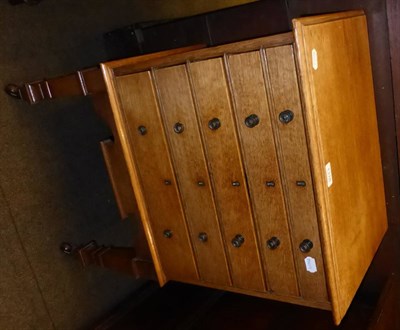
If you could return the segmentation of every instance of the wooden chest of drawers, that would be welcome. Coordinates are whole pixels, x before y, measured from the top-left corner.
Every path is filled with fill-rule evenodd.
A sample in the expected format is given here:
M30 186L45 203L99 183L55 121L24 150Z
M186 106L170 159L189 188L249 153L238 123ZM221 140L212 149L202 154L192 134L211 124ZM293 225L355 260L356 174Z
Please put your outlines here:
M294 32L142 61L133 59L102 64L116 126L160 284L173 280L202 285L325 309L332 309L336 324L342 319L377 249L387 227L379 146L366 24L364 14L360 11L304 18L294 20Z
M43 99L75 94L92 95L97 110L114 132L114 141L103 142L102 147L122 216L135 212L137 204L159 283L175 280L318 308L332 310L336 325L343 318L370 264L387 228L383 183L366 21L362 10L295 19L293 32L209 48L190 47L101 64L102 72L95 68L64 77L25 84L23 88L11 85L8 92L33 104ZM113 267L132 272L134 252L119 250L122 265L107 257ZM154 272L145 247L141 256L148 270ZM107 250L94 249L94 258L82 258L84 265Z

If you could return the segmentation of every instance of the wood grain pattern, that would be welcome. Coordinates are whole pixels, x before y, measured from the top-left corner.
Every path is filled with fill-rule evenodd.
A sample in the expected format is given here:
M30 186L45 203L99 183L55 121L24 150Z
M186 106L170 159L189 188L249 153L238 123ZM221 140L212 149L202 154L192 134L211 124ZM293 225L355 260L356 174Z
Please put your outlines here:
M176 65L185 63L187 61L193 61L204 60L210 58L212 58L226 54L238 53L255 50L265 47L275 47L281 45L292 44L294 40L292 32L280 34L259 38L213 47L205 48L200 50L192 51L181 54L172 55L165 58L150 58L145 61L138 61L133 64L127 64L117 61L111 64L107 63L107 66L114 68L114 72L115 76L125 75L145 70L150 67L162 67Z
M382 174L369 50L367 29L365 18L358 10L340 21L341 13L334 15L322 24L314 23L309 19L305 21L301 19L294 20L295 31L300 73L306 109L306 116L317 198L328 278L335 322L338 324L344 315L380 243L387 226ZM333 184L328 189L324 166L328 163L332 164ZM313 68L312 57L313 48L317 54L318 60L317 69Z
M328 298L325 279L324 264L322 256L316 210L314 201L313 184L309 165L307 144L301 106L299 90L292 46L283 46L265 50L268 75L271 91L271 115L274 129L276 134L280 157L280 162L285 192L289 210L294 255L297 263L298 277L301 295L305 298L325 302ZM291 110L294 114L293 120L287 124L280 122L279 117L280 113L287 109ZM314 246L309 253L300 252L299 245L305 238L312 241ZM312 257L316 260L317 271L312 273L306 269L305 257ZM307 186L297 186L297 181L304 181Z
M171 279L320 308L332 309L336 324L340 323L370 263L386 229L385 206L365 19L360 11L318 16L295 21L296 57L293 52L291 35L276 36L213 48L140 61L131 64L115 62L112 67L103 66L116 125L160 283ZM212 248L222 260L225 245L227 262L211 275L203 275L217 265L203 265L209 252L203 254L197 245L196 234L205 225L217 234L220 219L221 241ZM285 244L273 252L283 252L280 259L265 249L265 239L276 230ZM261 122L253 129L243 126L243 119L251 113L259 114ZM286 125L279 121L279 113L287 108L293 111L295 119ZM179 120L194 135L172 133L171 128ZM166 227L171 227L180 240L165 240L159 232ZM312 251L305 253L300 252L299 245L306 238L313 242ZM306 255L315 259L318 272L310 272L305 263ZM275 181L275 194L266 195L264 181ZM239 233L246 239L240 248L233 247L231 241ZM193 183L204 178L204 196L198 195ZM329 188L325 170L326 163L331 163L333 182ZM214 131L207 125L213 117L220 120L222 126ZM147 135L139 136L136 130L139 125L147 126ZM233 280L226 285L228 268ZM286 268L280 279L277 267ZM170 186L159 185L165 179L170 180ZM152 83L152 74L157 86L157 94ZM296 59L300 75L296 72ZM199 217L200 209L205 218Z
M150 61L154 61L162 59L165 61L167 58L173 55L184 53L197 50L206 47L206 45L201 44L199 45L194 45L166 50L138 56L131 57L129 58L112 61L105 63L107 67L114 70L114 72L119 68L123 67L128 68L134 68L138 66L142 63L147 63Z
M400 63L400 60L396 61L390 51L389 36L388 27L391 15L396 15L395 10L391 5L391 1L373 0L326 0L322 1L308 0L296 1L298 0L287 0L288 14L290 19L325 13L329 13L362 8L366 14L368 29L368 36L370 44L370 50L378 125L380 136L381 155L384 179L388 218L391 223L400 223L400 196L399 187L398 148L396 132L396 118L400 118L395 114L394 101L395 95L399 95L393 87L396 84L392 80L392 73L391 58L394 63ZM394 34L398 36L398 30L394 29ZM397 0L392 1L398 4ZM400 22L397 18L395 22Z
M106 89L102 73L99 67L93 67L83 70L79 71L80 73L81 78L81 82L85 87L87 94L90 95L101 93L105 93Z
M144 231L143 231L147 240L150 253L153 261L157 276L160 286L166 285L167 279L162 267L159 254L155 242L150 222L149 221L149 215L145 206L145 201L143 193L139 188L139 175L134 164L134 156L127 135L128 128L117 89L115 77L112 70L105 65L101 65L109 99L117 132L120 139L123 152L130 177L130 182L133 188L139 211L140 216Z
M260 242L259 248L264 258L264 269L267 275L268 289L279 294L292 295L299 295L296 272L294 263L287 217L283 195L282 187L270 117L265 85L259 51L228 56L228 62L235 108L236 120L241 139L241 144L249 189ZM245 125L245 118L252 114L256 114L260 122L257 126L250 128ZM274 236L280 240L280 246L274 250L267 248L266 241ZM267 187L266 182L274 182L274 187Z
M105 93L105 86L101 70L97 67L93 67L83 70L79 70L72 74L64 76L51 78L46 80L52 98L56 98L68 96L83 95L90 95L98 93Z
M125 119L128 125L127 133L133 155L135 159L135 166L139 176L138 189L142 190L154 238L160 258L164 272L168 278L179 280L197 280L198 276L195 262L176 183L164 135L163 128L149 71L138 74L117 78L117 86ZM146 126L147 134L141 135L138 131L138 126ZM164 230L172 230L172 237L168 238L164 237Z
M293 20L293 24L300 21L304 26L309 25L314 25L321 24L338 21L341 21L348 18L351 18L359 16L364 16L364 11L362 10L348 10L350 11L345 11L334 13L329 13L312 16L309 16L296 19ZM295 43L298 40L295 35ZM294 27L294 31L297 32L296 27Z
M60 77L53 78L46 80L49 87L51 95L51 98L56 98L68 96L86 95L80 80L79 77L78 71L72 74Z
M157 84L166 133L169 139L171 154L174 161L174 165L190 231L197 258L198 266L201 279L208 282L227 286L231 285L231 281L220 230L216 209L214 203L210 180L198 125L186 68L182 65L154 71ZM179 134L174 131L175 123L181 123L185 129ZM200 233L207 233L207 242L201 242L198 237ZM204 185L198 185L200 181Z
M190 63L190 70L200 125L204 139L205 147L212 177L216 201L223 229L225 241L230 261L233 283L235 287L261 291L265 290L264 280L257 245L257 238L252 218L243 169L235 129L228 88L224 71L223 62L221 58ZM242 246L238 248L232 246L231 241L238 234L242 235L245 240ZM211 130L208 126L209 121L214 118L218 118L222 126L216 130ZM238 182L240 186L233 186L232 182Z

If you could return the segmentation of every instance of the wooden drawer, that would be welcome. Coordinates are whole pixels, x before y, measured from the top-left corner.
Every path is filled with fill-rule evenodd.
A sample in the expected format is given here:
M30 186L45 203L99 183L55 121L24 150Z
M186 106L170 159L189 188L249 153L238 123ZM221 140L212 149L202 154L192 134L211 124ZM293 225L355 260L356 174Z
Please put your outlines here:
M122 104L125 111L130 147L137 177L135 177L138 187L144 198L142 202L149 220L151 233L157 253L160 258L165 276L169 279L194 281L198 279L197 269L189 236L176 181L165 137L162 123L159 113L155 92L149 71L119 78L117 82Z
M215 197L221 220L226 247L230 261L231 273L234 287L260 291L265 290L256 237L247 189L246 180L242 164L230 99L222 58L208 60L190 63L190 72L193 84L193 88L198 111L199 123L204 139L204 144L212 175Z
M293 51L291 46L283 46L264 50L267 66L267 78L270 86L269 93L271 100L271 115L277 143L281 172L291 227L294 256L297 264L299 287L302 297L325 302L328 298L325 280L324 267L318 227L311 172L308 156L308 150L303 119L303 113L301 104ZM307 239L313 246L310 251L302 252L300 248L301 243ZM285 121L286 116L290 116Z
M259 241L259 248L263 257L263 265L269 290L273 292L295 296L299 295L296 272L293 257L289 227L280 171L271 121L270 110L264 78L262 52L257 51L243 54L231 55L228 59L228 65L230 76L238 131L240 138L249 191L256 223Z
M226 286L232 285L221 234L217 210L215 206L209 173L202 144L187 72L184 65L154 71L155 75L166 133L168 138L181 195L184 202L184 206L192 240L196 254L200 277L204 281Z

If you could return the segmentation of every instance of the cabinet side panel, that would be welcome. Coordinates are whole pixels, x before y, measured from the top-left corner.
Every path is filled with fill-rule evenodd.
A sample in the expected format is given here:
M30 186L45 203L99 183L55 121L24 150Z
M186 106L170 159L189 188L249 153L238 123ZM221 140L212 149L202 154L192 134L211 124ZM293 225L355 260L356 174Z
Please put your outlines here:
M176 280L191 281L198 279L196 266L187 230L177 186L165 138L154 90L149 72L145 72L117 78L116 83L119 93L122 108L127 126L126 134L134 157L136 170L139 174L137 185L142 190L149 219L154 239L156 243L162 266L167 278Z
M297 264L299 277L298 278L301 296L307 299L318 301L327 301L328 299L325 277L324 263L322 254L312 180L308 155L308 150L296 71L292 46L283 46L265 49L267 78L270 82L271 100L271 118L276 134L278 149L280 154L282 177L287 199L292 234L293 250ZM300 246L305 239L311 241L313 245L310 251L301 251ZM292 111L293 119L287 123L283 121L282 115L288 111Z
M259 248L264 258L264 268L266 273L269 290L278 294L292 295L297 296L298 292L296 271L293 258L292 247L283 193L270 116L261 60L260 51L228 56L228 60L237 124L245 166L247 180L260 242ZM253 121L257 119L257 124L252 126ZM270 241L269 249L267 242Z
M221 58L196 62L189 64L193 87L196 100L200 127L203 135L207 157L209 162L216 200L224 234L226 246L230 261L233 283L235 287L252 290L261 291L265 290L263 273L257 246L257 239L255 231L247 192L247 188L236 134L229 93L223 62ZM239 235L244 238L241 245L238 239ZM215 125L218 120L220 124L219 128Z
M347 18L336 17L331 21L327 20L319 22L294 20L300 72L305 99L307 124L318 198L326 255L335 321L339 323L346 311L369 266L387 228L383 183L376 115L366 22L362 12L355 12Z
M182 197L193 244L196 253L200 275L202 280L216 284L230 286L230 278L216 210L214 203L210 180L195 111L187 73L185 65L181 65L154 71L154 75L156 79L164 121L166 134L170 144L179 187Z

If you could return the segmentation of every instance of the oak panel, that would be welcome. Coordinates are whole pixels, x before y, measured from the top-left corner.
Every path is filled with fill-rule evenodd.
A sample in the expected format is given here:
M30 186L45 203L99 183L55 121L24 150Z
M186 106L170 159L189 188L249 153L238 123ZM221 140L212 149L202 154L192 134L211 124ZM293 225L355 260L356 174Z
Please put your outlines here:
M145 199L145 204L141 206L147 209L153 237L156 243L156 248L161 260L162 268L167 278L178 280L197 280L198 278L196 266L187 230L178 190L168 151L154 90L149 71L116 79L116 83L120 98L121 106L127 125L127 136L130 142L131 151L134 156L136 170L140 176L137 184L140 188ZM168 238L164 237L164 230L172 230L172 237ZM142 136L138 130L141 125L148 131Z
M314 197L313 184L309 164L307 142L305 132L298 84L293 52L291 46L283 46L265 50L268 75L271 91L271 99L272 103L271 112L272 120L278 142L281 162L281 169L289 210L294 254L297 264L299 285L301 294L304 298L324 301L328 299L325 276ZM281 122L279 118L280 112L290 109L294 115L293 120L286 124ZM306 239L311 240L314 246L309 253L302 253L299 248L300 243ZM315 258L317 272L312 272L307 269L305 261L307 257ZM298 186L298 181L303 181L305 186Z
M122 60L107 63L107 66L113 69L115 76L120 76L142 71L146 70L150 67L158 68L180 64L183 64L187 61L195 61L218 57L225 54L238 53L255 50L265 47L275 47L281 45L292 44L294 40L293 33L291 32L280 34L233 43L214 47L210 47L199 50L195 50L180 54L174 54L170 56L161 58L160 56L145 58L147 55L140 56L139 60L131 59L126 61Z
M185 65L156 70L154 75L156 79L166 134L168 138L176 172L181 195L184 201L184 207L197 259L200 276L204 281L227 286L231 285L229 273L216 210L214 203L210 180L198 125L188 77ZM175 132L174 127L177 123L183 125L183 131L179 133ZM199 233L205 233L208 241L204 242L199 240Z
M279 294L292 295L298 295L296 271L293 258L288 222L278 164L273 133L260 56L260 51L229 56L228 60L238 129L241 139L241 144L249 189L260 242L259 249L263 255L264 265L268 283L268 289ZM255 113L259 119L259 123L254 127L248 127L245 123L246 118ZM266 242L273 237L277 237L281 244L275 249L268 249Z
M235 287L261 291L265 290L259 255L257 249L257 238L255 233L245 180L232 112L229 92L226 80L222 58L190 63L190 69L197 106L200 127L204 138L204 142L213 182L215 197L222 225L231 268L233 283ZM242 246L237 248L231 244L231 240L238 234L242 235L245 240ZM217 118L221 121L221 127L212 131L208 126L210 120ZM234 181L240 185L234 186Z
M299 64L306 108L306 118L309 129L310 143L320 213L326 258L329 262L329 276L334 316L337 324L343 317L381 241L387 224L379 143L366 21L362 11L349 12L344 20L341 13L331 16L322 21L304 20L294 20L299 56ZM324 170L327 163L331 164L333 183L329 185ZM317 58L318 66L314 65Z

